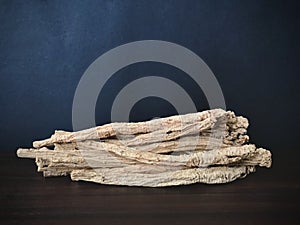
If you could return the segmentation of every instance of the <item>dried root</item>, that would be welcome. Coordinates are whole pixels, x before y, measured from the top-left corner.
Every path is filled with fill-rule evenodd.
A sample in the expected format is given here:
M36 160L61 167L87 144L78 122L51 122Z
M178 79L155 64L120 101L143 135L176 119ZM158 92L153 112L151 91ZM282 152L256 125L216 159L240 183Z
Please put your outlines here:
M220 109L215 109L192 114L180 115L143 122L131 123L113 123L75 132L57 131L48 139L33 142L34 149L18 149L17 156L25 158L35 158L38 169L45 177L70 175L72 180L80 180L96 182L103 184L158 187L178 185L185 185L195 183L206 183L211 184L231 182L248 174L255 171L255 166L271 167L272 160L270 151L261 148L257 148L252 144L247 144L249 138L247 134L248 120L231 112ZM54 150L49 150L49 146L54 146Z

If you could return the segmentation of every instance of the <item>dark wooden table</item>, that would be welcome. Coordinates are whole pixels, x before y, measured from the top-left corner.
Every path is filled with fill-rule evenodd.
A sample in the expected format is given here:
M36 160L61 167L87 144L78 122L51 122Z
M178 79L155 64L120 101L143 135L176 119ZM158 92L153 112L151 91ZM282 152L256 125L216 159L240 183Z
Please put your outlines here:
M299 176L299 164L296 159L275 158L272 169L258 169L257 173L252 174L245 178L229 184L219 185L211 185L199 184L187 186L164 188L148 188L130 187L108 186L84 182L72 182L69 177L43 178L41 173L37 173L34 161L29 159L18 159L13 153L1 155L0 162L1 184L0 188L1 194L0 224L81 224L166 224L184 224L188 225L197 224L283 224L300 224L300 216L299 193L300 189Z

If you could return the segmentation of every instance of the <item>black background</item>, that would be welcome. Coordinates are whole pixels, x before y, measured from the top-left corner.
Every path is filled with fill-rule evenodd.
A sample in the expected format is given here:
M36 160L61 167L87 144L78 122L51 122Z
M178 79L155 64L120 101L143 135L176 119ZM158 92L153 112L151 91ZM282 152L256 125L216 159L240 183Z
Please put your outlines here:
M205 61L217 77L225 97L227 108L233 110L238 114L248 117L251 125L249 129L251 141L272 151L276 162L276 155L285 154L289 151L299 156L299 90L299 3L295 1L130 1L51 1L44 0L26 1L8 1L0 1L0 136L1 150L14 152L17 147L30 147L33 140L47 138L56 129L72 130L72 104L74 92L83 73L95 59L110 49L129 42L148 39L170 41L181 45L193 51ZM124 68L115 74L109 81L99 96L96 111L96 124L110 123L110 112L112 101L123 86L142 75L160 74L172 79L185 88L197 105L198 110L207 109L208 105L202 92L190 78L181 71L158 63L141 63ZM176 110L167 102L158 98L150 98L139 101L132 109L130 119L135 121L176 114Z

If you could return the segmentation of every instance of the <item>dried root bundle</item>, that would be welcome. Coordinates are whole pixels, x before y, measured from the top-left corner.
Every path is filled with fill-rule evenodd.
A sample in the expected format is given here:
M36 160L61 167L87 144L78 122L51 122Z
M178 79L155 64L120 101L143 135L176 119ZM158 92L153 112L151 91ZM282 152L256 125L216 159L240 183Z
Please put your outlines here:
M199 183L206 183L210 184L230 182L238 178L243 178L248 174L255 171L255 166L271 167L271 152L262 148L257 148L252 144L247 144L249 139L247 135L248 120L240 116L236 116L233 112L220 109L214 109L201 112L174 116L136 123L113 123L75 132L57 131L48 139L33 142L34 149L18 149L17 156L25 158L35 158L39 173L43 171L44 177L70 175L73 180L91 181L103 184L158 187ZM54 145L54 151L48 148Z

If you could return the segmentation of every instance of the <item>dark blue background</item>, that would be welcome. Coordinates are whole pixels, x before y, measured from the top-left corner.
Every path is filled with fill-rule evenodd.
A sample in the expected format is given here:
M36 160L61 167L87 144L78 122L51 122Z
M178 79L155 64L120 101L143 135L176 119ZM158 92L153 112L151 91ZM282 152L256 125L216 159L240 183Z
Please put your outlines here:
M147 39L163 40L177 43L190 49L200 56L209 66L216 76L222 88L228 108L249 118L251 124L249 131L252 141L275 152L298 151L299 145L299 48L299 4L295 1L164 1L49 1L45 0L21 1L1 0L0 5L0 140L1 151L15 151L18 146L30 147L33 140L46 138L56 129L72 130L72 100L77 85L82 75L89 65L99 56L112 48L128 42ZM144 74L178 75L176 81L184 87L196 102L199 111L208 107L202 92L190 78L182 72L169 66L153 63L141 63L123 69L114 75L104 88L99 97L96 120L98 124L109 122L111 104L118 91L129 82ZM155 98L149 98L141 101L131 110L131 121L147 119L157 116L164 116L177 113L168 102Z

